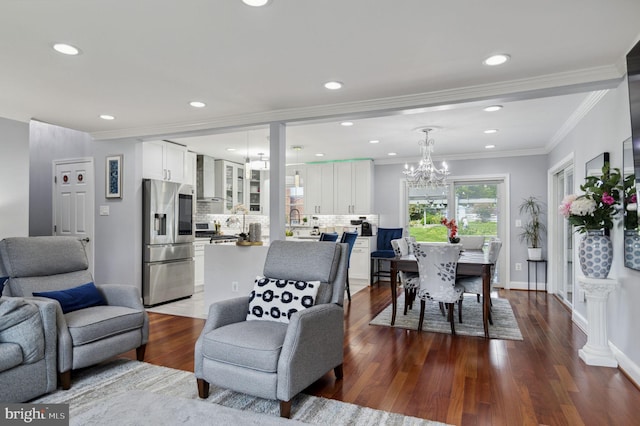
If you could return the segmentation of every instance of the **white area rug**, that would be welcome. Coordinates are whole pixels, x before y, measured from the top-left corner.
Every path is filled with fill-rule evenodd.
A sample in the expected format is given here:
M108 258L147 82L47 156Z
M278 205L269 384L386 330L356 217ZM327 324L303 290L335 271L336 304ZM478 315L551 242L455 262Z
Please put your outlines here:
M515 340L524 340L510 304L507 299L492 298L492 313L493 325L489 324L489 338ZM484 329L482 319L482 304L478 303L475 295L466 295L463 302L463 323L459 323L457 305L454 313L456 334L470 336L484 337ZM423 331L450 334L451 328L446 316L442 315L437 303L428 301L425 312L425 318L423 322ZM407 315L404 315L404 293L397 299L397 312L394 327L406 329L417 330L418 326L420 309L420 301L415 301L412 309L408 310ZM392 308L391 303L369 323L372 325L390 326Z
M280 424L278 402L254 397L211 386L209 399L201 400L197 395L196 381L193 373L129 360L120 359L76 372L72 375L72 388L67 391L60 390L32 401L32 403L69 403L71 425L81 425L98 424L123 426L127 425L232 424L236 425L255 424ZM442 425L442 423L391 413L333 400L301 394L294 398L292 405L292 419L303 423L335 426L344 425ZM251 415L234 417L234 422L227 423L228 410L216 410L221 406L240 411ZM261 422L255 422L256 415ZM296 424L285 420L286 424Z

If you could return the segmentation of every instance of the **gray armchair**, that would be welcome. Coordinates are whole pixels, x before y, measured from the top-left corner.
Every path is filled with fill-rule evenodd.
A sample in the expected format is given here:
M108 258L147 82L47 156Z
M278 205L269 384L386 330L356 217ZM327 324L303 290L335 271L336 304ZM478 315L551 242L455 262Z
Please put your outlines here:
M337 379L342 378L344 328L343 309L344 293L347 270L348 246L342 243L274 241L269 248L264 267L264 277L300 281L321 281L314 305L292 314L288 324L271 320L247 320L250 304L250 296L218 302L211 305L205 326L195 345L195 373L200 398L208 398L210 384L267 399L280 400L280 416L290 417L292 398L333 368Z
M58 371L63 389L69 389L71 381L71 370L89 366L136 348L138 360L143 360L146 343L148 339L148 317L143 307L139 289L128 285L106 284L94 286L103 299L101 304L82 308L65 313L60 303L55 300L56 308L58 355ZM5 286L4 295L30 298L35 293L74 289L94 281L88 269L88 262L83 243L75 237L18 237L0 240L0 256L9 279Z
M54 301L27 300L23 298L0 297L0 402L18 403L27 401L56 389L56 307Z

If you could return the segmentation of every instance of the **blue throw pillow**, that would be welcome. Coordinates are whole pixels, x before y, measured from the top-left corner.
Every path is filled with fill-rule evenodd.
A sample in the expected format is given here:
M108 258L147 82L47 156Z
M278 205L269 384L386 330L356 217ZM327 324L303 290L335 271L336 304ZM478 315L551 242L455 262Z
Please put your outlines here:
M10 277L0 277L0 296L2 296L3 291L6 280L10 279L8 278Z
M57 300L60 304L64 314L88 307L106 305L106 301L93 282L91 282L80 286L64 290L43 292L34 292L33 296L45 297Z

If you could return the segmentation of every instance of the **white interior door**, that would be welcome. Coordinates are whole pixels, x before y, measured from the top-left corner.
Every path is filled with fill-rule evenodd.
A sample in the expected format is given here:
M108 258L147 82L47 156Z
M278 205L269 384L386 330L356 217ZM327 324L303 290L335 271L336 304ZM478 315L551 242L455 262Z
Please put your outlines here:
M74 236L84 241L89 263L89 269L93 276L94 256L94 206L95 194L94 165L92 159L81 159L83 160L54 161L54 179L53 210L54 236Z

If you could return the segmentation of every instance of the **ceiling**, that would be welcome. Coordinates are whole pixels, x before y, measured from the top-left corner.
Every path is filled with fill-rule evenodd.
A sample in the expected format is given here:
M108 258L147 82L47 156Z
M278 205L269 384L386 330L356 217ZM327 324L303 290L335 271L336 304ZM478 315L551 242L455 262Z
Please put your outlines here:
M434 127L435 157L445 159L546 153L608 88L615 87L625 75L624 56L639 39L640 2L633 0L580 0L515 2L507 0L426 1L422 0L273 0L264 8L247 7L239 0L211 1L141 0L137 1L5 0L0 3L0 117L23 121L34 119L90 133L96 139L167 139L188 145L192 150L240 162L248 154L268 153L268 122L287 121L287 147L302 145L301 151L286 150L289 162L373 157L378 163L417 158L420 135L416 128ZM72 44L82 50L78 56L63 56L51 48L56 41ZM482 60L494 53L508 53L512 60L499 67L484 66ZM345 83L342 89L330 92L322 85L333 79ZM481 108L493 104L504 105L499 112L487 113ZM206 108L192 108L188 102L196 100L207 103ZM349 128L338 125L346 118L355 124ZM112 114L116 120L102 121L100 114ZM493 135L482 133L489 128L500 130Z

